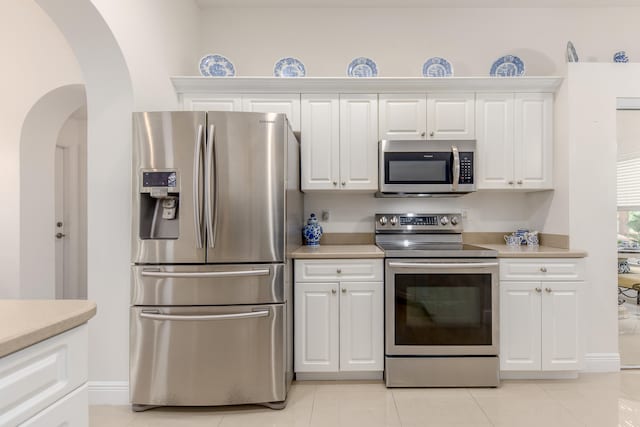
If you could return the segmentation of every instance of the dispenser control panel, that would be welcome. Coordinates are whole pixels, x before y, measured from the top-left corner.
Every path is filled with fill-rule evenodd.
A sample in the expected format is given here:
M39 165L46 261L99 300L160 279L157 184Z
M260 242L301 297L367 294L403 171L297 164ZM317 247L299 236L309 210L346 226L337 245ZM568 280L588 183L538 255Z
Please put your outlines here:
M155 187L168 187L175 188L177 185L177 175L176 171L143 171L142 176L142 186L146 188Z

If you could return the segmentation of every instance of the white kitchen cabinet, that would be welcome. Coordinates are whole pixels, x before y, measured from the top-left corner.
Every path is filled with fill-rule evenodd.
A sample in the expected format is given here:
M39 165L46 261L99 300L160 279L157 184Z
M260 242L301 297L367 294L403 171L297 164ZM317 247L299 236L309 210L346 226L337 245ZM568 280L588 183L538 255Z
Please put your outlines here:
M301 156L302 190L345 190L374 191L378 189L377 152L377 95L360 94L352 95L324 94L315 95L303 94L301 100Z
M437 139L470 140L475 139L475 93L429 94L380 94L379 125L380 139L395 140L424 140Z
M552 188L552 113L553 93L479 93L476 97L476 125L478 165L477 170L477 189L487 189L543 190Z
M242 94L242 111L252 112L275 113L282 113L286 114L293 131L301 131L300 102L300 94L295 93L289 94Z
M501 263L500 322L500 363L502 371L575 371L581 368L584 355L584 340L580 326L583 322L582 317L582 290L585 285L582 279L583 259L530 259L508 260L502 259ZM573 280L565 280L554 278L553 270L558 264L563 268L573 265ZM533 268L538 269L536 278ZM551 271L551 278L545 275Z
M0 359L0 426L19 425L38 426L65 425L83 427L88 426L88 411L86 382L88 377L88 326L84 324L9 355Z
M220 95L201 95L185 94L183 98L183 109L190 111L242 111L242 97L240 94Z
M383 332L383 273L382 260L296 260L295 264L296 276L294 304L294 328L295 332L294 369L297 373L325 373L382 372L384 368ZM371 272L374 278L370 281L360 281L356 278L368 276ZM329 275L331 281L319 281L326 280Z

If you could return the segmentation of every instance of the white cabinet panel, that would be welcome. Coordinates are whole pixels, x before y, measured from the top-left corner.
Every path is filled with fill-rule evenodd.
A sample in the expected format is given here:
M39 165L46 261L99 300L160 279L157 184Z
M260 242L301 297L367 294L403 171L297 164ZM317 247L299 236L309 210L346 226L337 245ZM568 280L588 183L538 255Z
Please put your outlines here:
M189 111L242 111L242 96L238 94L239 95L213 95L201 96L185 95L183 99L183 109Z
M19 427L87 427L89 423L88 388L86 383L78 388L22 424Z
M383 342L384 321L383 316L383 282L370 282L368 283L341 283L340 308L340 370L345 371L380 371L384 369L383 353L384 355Z
M543 284L542 325L542 370L580 370L583 351L580 335L580 309L581 303L580 294L581 282L549 282Z
M379 94L379 139L384 140L421 140L426 139L426 94Z
M577 258L527 258L523 259L500 259L500 276L501 280L558 280L563 281L572 280L583 280L585 267L583 259Z
M378 106L377 95L363 94L365 95L340 95L340 187L348 190L377 190L378 186Z
M539 370L541 365L541 295L536 290L540 286L539 282L501 282L500 303L500 362L501 370Z
M517 185L527 189L544 188L550 188L552 177L552 94L534 94L515 94L515 125L514 150L515 154L514 161L516 165L515 179Z
M296 131L301 131L300 98L300 94L245 94L242 98L242 111L270 113L282 113L286 114L293 130Z
M477 180L476 184L478 189L509 188L514 185L514 149L513 145L514 119L514 98L512 93L501 93L499 94L478 94L476 102L477 165L476 166Z
M475 93L457 93L455 94L427 94L427 139L433 139L471 140L475 138Z
M340 153L339 98L337 94L331 95L303 95L301 101L302 116L301 139L301 154L302 190L325 190L338 188L340 177Z
M339 368L339 327L338 296L337 291L339 283L308 283L296 287L294 312L295 324L295 371L304 372L336 372Z
M325 260L296 260L295 265L295 282L314 281L312 282L325 281L383 281L383 264L381 259L346 259L342 260L330 259Z

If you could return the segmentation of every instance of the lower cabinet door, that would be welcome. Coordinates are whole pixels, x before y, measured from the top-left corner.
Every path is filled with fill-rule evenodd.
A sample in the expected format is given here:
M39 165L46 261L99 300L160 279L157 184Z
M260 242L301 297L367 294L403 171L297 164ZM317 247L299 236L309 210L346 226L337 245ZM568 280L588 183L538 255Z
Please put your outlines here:
M583 282L550 282L543 283L542 322L542 369L553 371L577 370L581 368L583 351L580 327L580 309L583 305L580 300L580 285L584 286Z
M383 282L351 283L342 282L340 288L340 371L382 371L384 367L384 357L383 338L384 330L383 307Z
M504 371L517 371L540 370L541 366L541 296L542 291L540 282L510 282L502 281L500 285L501 289L500 294L500 369Z
M295 287L294 308L295 329L294 368L295 372L337 372L339 368L339 319L338 306L339 302L338 291L339 283L296 283Z
M135 306L131 308L130 377L131 399L133 404L152 405L204 406L270 402L284 400L286 396L286 366L285 309L284 304L170 307L158 306Z
M86 383L83 385L32 417L20 425L20 427L85 427L89 426L88 403L88 387Z

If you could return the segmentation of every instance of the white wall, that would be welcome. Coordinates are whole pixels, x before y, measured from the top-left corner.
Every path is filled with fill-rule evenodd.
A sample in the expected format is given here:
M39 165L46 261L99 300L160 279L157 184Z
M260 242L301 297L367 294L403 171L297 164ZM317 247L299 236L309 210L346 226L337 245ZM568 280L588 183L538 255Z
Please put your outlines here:
M588 352L595 355L596 365L614 367L618 362L617 307L616 230L616 97L640 97L640 64L571 64L568 76L569 106L569 142L571 159L570 168L570 188L569 209L571 242L577 247L587 250L588 304L586 311L588 334Z
M0 91L3 101L0 105L0 181L6 183L0 193L4 206L9 207L0 210L0 233L3 243L0 247L0 266L2 270L0 277L0 298L18 298L20 294L20 199L19 195L20 185L20 143L23 121L34 104L44 95L54 89L65 85L82 83L83 79L77 61L61 33L42 10L32 1L0 0L0 50L4 59L2 67L2 79L0 79Z
M206 8L201 15L202 38L200 55L216 52L227 56L234 62L239 76L272 75L273 64L282 56L296 56L305 63L308 76L345 76L347 64L356 56L369 56L377 62L381 77L421 76L421 64L430 56L443 56L451 62L456 76L487 76L493 60L507 53L518 54L525 63L527 75L566 75L565 47L569 39L574 43L581 61L610 61L615 50L625 49L632 60L640 57L640 48L629 41L640 38L640 28L635 24L640 8L588 8L492 9L382 8ZM466 196L456 201L441 201L434 205L450 211L463 206L469 209L468 230L507 231L520 224L549 233L569 234L568 201L568 169L567 92L564 83L555 96L554 191L502 196L491 195L486 198L500 203L484 203L477 197ZM323 196L307 195L305 201L310 210L331 209L335 219L323 225L327 231L372 230L365 225L376 209L389 203L371 200L360 196L335 203ZM395 201L392 205L402 211L413 204ZM363 206L368 209L366 215L358 216L356 209Z
M640 153L640 110L618 110L616 114L617 124L617 153L618 159L631 155Z

